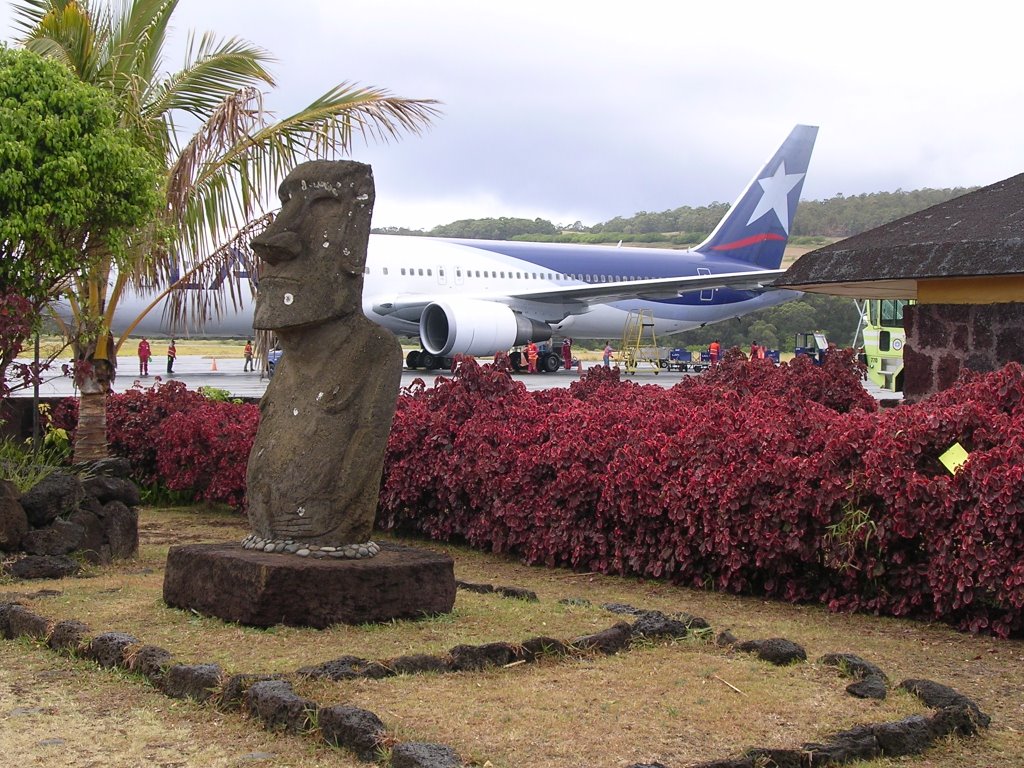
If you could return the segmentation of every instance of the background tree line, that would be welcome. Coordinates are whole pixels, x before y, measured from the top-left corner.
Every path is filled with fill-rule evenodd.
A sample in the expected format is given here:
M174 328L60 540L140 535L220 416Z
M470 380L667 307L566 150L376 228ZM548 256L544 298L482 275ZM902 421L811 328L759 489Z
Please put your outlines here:
M556 224L546 220L507 217L460 220L424 231L398 227L376 228L374 233L478 239L514 239L561 242L644 242L683 245L695 244L708 235L729 209L729 204L713 202L708 205L697 207L686 206L661 212L640 211L629 217L617 217L588 227L578 221L568 225ZM840 194L823 201L801 200L791 232L792 238L845 238L887 223L975 190L977 186L956 188L868 193L847 197Z

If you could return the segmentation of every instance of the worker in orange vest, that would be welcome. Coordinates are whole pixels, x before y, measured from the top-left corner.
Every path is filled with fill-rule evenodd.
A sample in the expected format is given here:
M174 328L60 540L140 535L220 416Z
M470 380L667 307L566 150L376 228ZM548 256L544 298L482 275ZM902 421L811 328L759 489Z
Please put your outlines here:
M721 349L720 344L718 340L713 340L709 346L709 351L710 361L712 364L716 363L719 359Z
M527 347L528 373L537 373L538 347L532 340L528 343Z

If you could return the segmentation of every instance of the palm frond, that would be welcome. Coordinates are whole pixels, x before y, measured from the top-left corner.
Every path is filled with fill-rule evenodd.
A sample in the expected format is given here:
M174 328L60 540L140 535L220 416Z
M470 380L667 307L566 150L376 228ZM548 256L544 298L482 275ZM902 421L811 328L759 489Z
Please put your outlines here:
M255 275L258 267L258 260L250 246L252 239L262 233L273 220L273 214L264 214L241 228L223 245L182 273L176 285L196 283L206 286L217 286L221 290L174 290L174 283L162 294L168 297L163 320L173 327L201 327L210 318L220 318L229 306L237 310L245 298L251 299L253 295L251 286L257 281L249 281L246 276Z
M218 39L209 33L189 38L185 68L169 77L159 72L169 23L178 5L177 0L15 0L11 4L28 47L65 63L87 81L107 89L118 102L123 126L167 164L167 205L152 225L135 232L124 259L118 257L119 274L126 274L109 298L115 304L122 286L167 285L181 267L208 284L248 250L248 242L264 219L258 215L289 171L302 160L330 158L351 153L355 139L389 142L403 133L420 134L440 112L436 101L397 98L386 91L342 82L299 112L277 121L263 107L261 87L276 85L267 67L273 59L267 51L239 38ZM179 292L203 299L173 310L182 320L221 312L225 301L235 302L238 292L227 282L224 293L201 291ZM96 309L108 309L106 278L81 275L78 294L80 311L95 316ZM181 142L178 138L179 119L189 124L189 140ZM190 124L197 119L201 126L196 132Z
M157 79L169 21L177 6L177 0L123 0L121 12L108 24L111 33L108 78L114 85L114 91L126 90L126 84L133 80L151 83Z
M98 38L94 20L87 7L71 0L54 0L50 2L31 2L32 6L40 8L44 12L23 17L37 19L33 27L28 29L20 41L26 49L58 61L76 73L79 78L87 82L95 82L97 70L101 67L103 58L102 40Z
M395 98L382 89L360 88L342 84L315 101L310 106L280 121L269 122L269 113L259 112L259 101L244 94L235 94L230 107L226 106L196 137L200 140L187 146L176 164L173 182L175 204L183 222L181 251L200 255L218 247L224 234L244 225L276 190L281 180L302 160L327 159L350 152L356 131L366 138L391 139L403 129L416 134L424 130L439 112L436 101ZM230 128L220 121L230 119L238 122ZM235 140L231 147L224 144L226 138Z
M149 110L164 114L178 109L205 120L224 98L238 90L266 85L274 88L276 84L266 65L275 60L266 50L236 38L219 41L205 33L196 47L195 39L190 36L185 67L164 81L164 87L148 106Z
M195 180L203 166L216 162L218 157L248 136L250 130L262 117L262 94L254 88L246 88L235 92L221 101L206 121L194 134L186 146L182 148L170 166L167 196L169 208L176 213L183 212L195 185Z
M16 38L18 43L23 44L33 37L33 33L39 26L45 16L54 9L63 9L63 7L75 2L75 0L21 0L21 2L11 2L11 8L15 16L14 26L22 32L22 37Z

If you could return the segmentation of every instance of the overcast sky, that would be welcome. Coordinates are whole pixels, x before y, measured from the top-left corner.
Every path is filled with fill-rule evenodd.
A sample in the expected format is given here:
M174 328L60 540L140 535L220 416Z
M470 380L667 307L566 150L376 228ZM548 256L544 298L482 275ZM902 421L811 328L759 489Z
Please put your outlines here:
M353 158L373 165L377 191L374 225L428 228L463 218L515 216L589 225L618 216L733 200L797 122L821 126L803 193L805 200L901 189L985 185L1024 171L1024 81L1019 50L1024 10L1014 2L971 2L694 2L535 0L363 0L179 0L167 69L180 69L188 30L245 38L275 54L279 87L266 102L279 115L291 114L342 80L382 87L401 97L439 99L444 113L427 133L387 145L357 145ZM1 0L4 40L13 38L9 0Z

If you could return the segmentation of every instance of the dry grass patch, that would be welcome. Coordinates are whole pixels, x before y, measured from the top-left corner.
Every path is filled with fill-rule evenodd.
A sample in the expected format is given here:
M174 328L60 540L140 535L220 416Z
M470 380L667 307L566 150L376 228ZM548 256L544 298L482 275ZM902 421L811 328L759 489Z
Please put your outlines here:
M4 764L24 768L31 766L102 766L106 768L138 768L142 766L163 766L167 768L221 768L249 764L263 764L282 768L314 765L347 768L365 765L349 755L316 744L310 739L267 732L236 715L223 715L207 707L184 701L172 700L134 678L110 670L102 671L91 663L72 660L26 642L1 641L0 646L0 754L4 755Z
M687 642L636 649L619 655L470 674L401 676L380 681L308 682L297 686L302 694L318 700L346 700L381 714L400 738L423 738L449 743L463 755L492 762L495 767L618 766L655 759L673 766L687 765L710 756L727 756L747 745L789 747L867 720L890 720L921 711L921 705L909 695L894 695L881 704L867 704L845 695L833 672L809 664L782 671L744 655L735 655ZM736 726L742 722L742 736L738 738Z
M459 547L412 542L449 552L456 560L456 577L464 581L529 588L539 595L538 603L460 591L452 615L379 625L339 626L321 631L286 627L248 628L165 607L161 599L164 562L171 543L240 540L247 531L241 518L207 510L145 510L140 523L142 545L138 560L88 571L89 578L33 583L0 583L0 593L56 589L60 595L26 600L32 610L53 620L76 619L89 624L92 634L116 630L168 649L179 663L219 663L227 673L289 672L345 655L381 660L413 653L442 654L455 645L521 641L540 635L566 639L603 629L625 618L600 609L600 603L615 602L672 613L684 611L707 618L716 631L728 628L742 640L783 636L804 645L812 662L783 669L718 648L701 639L639 644L621 655L570 660L547 658L538 663L478 673L430 674L338 682L296 681L296 692L326 706L342 702L376 711L396 739L446 742L474 764L505 768L621 768L634 762L658 760L674 768L736 754L749 745L791 747L860 723L892 720L925 710L915 698L894 691L885 702L860 701L847 695L836 670L813 662L826 652L854 652L880 665L895 682L921 676L958 688L994 717L993 728L978 740L948 742L920 758L870 764L950 768L1019 766L1024 746L1024 648L1021 643L961 635L945 627L874 617L830 614L816 606L793 606L685 589L661 583L529 567ZM270 736L239 716L163 697L136 678L97 669L21 643L0 643L0 717L8 747L38 760L53 759L39 717L12 718L9 711L20 706L58 706L62 713L82 714L81 728L97 723L96 754L135 755L113 766L162 763L146 755L159 744L180 755L167 765L219 765L250 752L287 750L294 764L275 757L274 765L350 765L345 756L316 748L311 740ZM90 765L93 743L87 739L68 765ZM559 604L568 597L589 599L591 606ZM79 733L80 727L60 728L61 739Z

